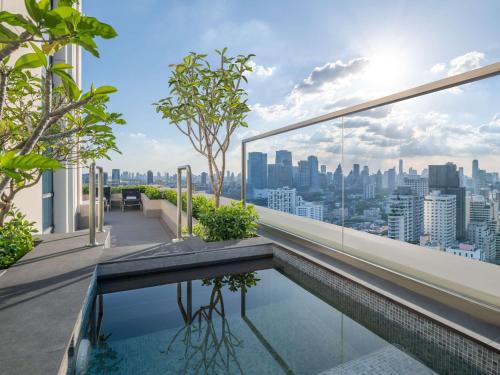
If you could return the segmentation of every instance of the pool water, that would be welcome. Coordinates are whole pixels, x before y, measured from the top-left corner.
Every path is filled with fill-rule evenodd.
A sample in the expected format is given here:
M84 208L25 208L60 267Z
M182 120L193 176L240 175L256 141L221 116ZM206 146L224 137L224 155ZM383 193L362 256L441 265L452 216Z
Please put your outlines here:
M222 278L169 284L101 295L97 298L88 329L88 335L83 339L78 352L77 374L316 374L430 374L434 372L402 349L393 345L342 313L276 269L266 269L260 271L235 275Z

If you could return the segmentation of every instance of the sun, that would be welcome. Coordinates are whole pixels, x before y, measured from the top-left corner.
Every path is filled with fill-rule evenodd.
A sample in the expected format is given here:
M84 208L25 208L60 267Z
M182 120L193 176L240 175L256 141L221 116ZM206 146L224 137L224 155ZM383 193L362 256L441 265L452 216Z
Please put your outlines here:
M385 91L392 88L399 88L406 81L410 74L411 61L403 51L387 49L375 49L368 57L368 64L364 76L367 84L377 91Z

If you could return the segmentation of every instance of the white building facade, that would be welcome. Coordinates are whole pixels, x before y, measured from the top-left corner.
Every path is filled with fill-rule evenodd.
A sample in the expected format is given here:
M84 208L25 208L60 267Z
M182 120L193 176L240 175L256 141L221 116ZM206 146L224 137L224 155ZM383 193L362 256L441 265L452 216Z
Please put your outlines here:
M75 231L78 227L78 215L82 197L81 174L81 168L73 166L52 172L46 172L39 183L33 187L20 191L14 199L14 204L22 213L26 214L28 220L35 222L35 226L39 233L55 232L60 233ZM81 48L67 45L57 52L53 57L55 62L63 62L73 66L73 70L67 70L73 77L76 83L81 87ZM29 17L24 5L24 0L0 1L0 10L20 14ZM10 64L14 64L18 57L30 51L26 49L16 51L11 57ZM32 69L32 73L41 77L45 74L44 69ZM58 0L54 0L51 4L56 5ZM57 76L53 80L57 84Z
M438 191L435 191L424 197L424 233L429 235L432 242L437 244L442 249L452 246L456 240L456 197L453 195L448 195L442 194Z

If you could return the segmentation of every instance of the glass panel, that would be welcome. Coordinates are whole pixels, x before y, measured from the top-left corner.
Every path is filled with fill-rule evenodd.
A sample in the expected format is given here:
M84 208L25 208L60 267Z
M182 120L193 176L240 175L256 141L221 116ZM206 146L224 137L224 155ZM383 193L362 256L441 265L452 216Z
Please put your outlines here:
M342 132L342 122L338 119L257 141L247 144L247 201L256 205L293 215L301 216L311 221L306 230L312 232L324 230L314 226L316 220L341 225L343 217L342 206L342 170L341 166ZM340 245L341 237L341 228L336 232L332 230L332 235ZM282 220L283 225L292 225L292 222L286 223ZM300 228L306 232L305 227Z
M499 222L500 186L499 174L500 164L500 118L497 93L500 86L500 79L493 78L349 116L344 119L344 169L346 173L344 202L347 214L345 227L465 257L494 263L499 260L500 249ZM345 231L344 246L354 239Z

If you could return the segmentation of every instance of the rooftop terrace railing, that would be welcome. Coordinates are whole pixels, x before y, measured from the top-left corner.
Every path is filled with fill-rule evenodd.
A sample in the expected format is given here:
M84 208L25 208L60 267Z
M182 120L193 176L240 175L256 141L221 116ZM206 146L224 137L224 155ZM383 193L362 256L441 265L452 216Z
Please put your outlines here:
M500 268L493 264L500 260L500 111L497 98L489 94L500 91L500 81L494 77L500 75L500 62L332 112L244 139L242 143L242 200L257 205L261 226L322 245L368 264L471 300L500 312L500 293L494 283L500 283ZM481 194L490 203L491 219L482 224L475 221L489 209L474 203ZM490 158L488 169L499 168L491 173L480 169L468 154ZM480 249L482 235L490 241L488 249ZM452 101L457 109L457 115L447 113ZM414 168L404 169L403 162L410 162ZM460 168L473 164L471 173ZM450 228L449 232L438 228L444 225ZM434 196L433 190L440 190L440 196ZM482 131L480 139L473 138ZM471 125L476 119L480 125Z

